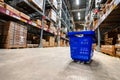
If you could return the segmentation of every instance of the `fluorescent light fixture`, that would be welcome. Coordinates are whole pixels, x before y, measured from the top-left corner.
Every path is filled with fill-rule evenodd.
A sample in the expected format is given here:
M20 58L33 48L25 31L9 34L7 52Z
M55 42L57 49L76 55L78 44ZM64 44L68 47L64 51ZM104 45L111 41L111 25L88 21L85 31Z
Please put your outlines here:
M79 3L79 0L76 0L76 5L79 5L80 1Z
M79 15L78 19L80 20L81 18Z
M81 15L79 11L78 13L78 19L80 20L81 19Z
M78 17L80 17L80 15L82 14L78 13Z

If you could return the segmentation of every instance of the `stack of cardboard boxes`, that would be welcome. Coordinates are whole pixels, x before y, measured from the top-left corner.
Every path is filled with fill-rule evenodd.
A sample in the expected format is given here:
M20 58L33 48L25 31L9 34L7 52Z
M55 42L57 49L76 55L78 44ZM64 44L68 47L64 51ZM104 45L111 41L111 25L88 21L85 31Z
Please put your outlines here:
M108 38L108 33L109 35L108 31L107 34L106 32L104 37L105 45L112 45L113 43L113 38Z
M0 6L6 9L7 10L9 10L9 11L5 11L7 12L5 13L9 15L10 14L11 15L15 15L21 19L19 20L26 22L26 20L30 20L30 16L27 15L22 12L21 12L9 5L5 3L4 4L4 0L0 0ZM13 13L11 14L8 12L11 11Z
M65 46L65 40L61 39L60 40L60 46L63 47Z
M44 39L42 39L42 46L44 47L48 47L49 46L49 42Z
M115 46L113 45L101 45L101 52L108 54L112 56L115 56Z
M47 9L45 13L46 15L47 16L52 20L55 22L57 22L57 16L56 12L52 9Z
M42 39L43 48L44 47L54 47L55 45L55 40L54 36L47 36L46 39Z
M27 38L26 40L27 36L27 27L17 23L13 22L10 21L10 22L5 23L5 26L1 28L3 28L3 31L1 35L1 43L0 44L2 48L25 48L26 46L26 42Z
M43 0L30 0L28 1L34 5L34 6L40 10L43 10Z
M53 23L51 22L50 21L50 25L49 29L53 31L53 32L57 32L57 30Z
M49 45L50 47L54 47L55 45L55 38L51 36L49 39Z
M118 34L117 44L115 44L116 52L116 56L119 56L120 58L120 34Z

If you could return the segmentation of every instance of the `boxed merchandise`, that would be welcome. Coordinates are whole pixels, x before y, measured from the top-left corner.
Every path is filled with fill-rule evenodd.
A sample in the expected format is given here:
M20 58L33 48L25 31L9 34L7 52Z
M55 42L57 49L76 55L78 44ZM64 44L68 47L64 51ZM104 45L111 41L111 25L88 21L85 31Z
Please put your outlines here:
M48 28L47 29L50 27L46 24L44 24L44 28Z
M97 24L99 22L97 21L99 20L94 20L93 23L94 28Z
M50 0L50 1L54 6L57 10L57 4L58 6L57 1L58 0Z
M18 48L22 47L25 48L26 46L27 32L27 27L24 26L20 24L10 21L10 22L5 23L4 30L3 31L1 44L2 46L0 47L5 48Z
M56 12L52 9L51 8L50 18L54 21L56 22L57 21L57 17Z
M117 35L118 39L120 39L120 34Z
M1 2L0 3L0 7L4 7L3 8L5 7L5 3Z
M54 31L52 32L57 32L57 31L55 27L50 27L50 30Z
M57 30L52 22L50 24L50 30L54 31L52 32L57 32Z
M120 48L119 48L117 49L116 50L116 56L120 57Z
M120 48L120 44L115 44L115 48Z
M63 39L60 39L60 46L63 47L66 45L63 43L65 43Z
M50 37L49 40L49 45L50 47L54 47L55 43L55 38L54 37Z
M93 50L96 50L97 44L95 43L93 44L92 45Z
M47 9L45 13L47 17L48 16L49 17L55 22L57 21L57 16L56 12L52 9Z
M27 48L33 48L33 44L27 44Z
M115 56L115 46L113 45L101 45L101 52L103 52L112 56Z
M37 18L36 23L38 26L42 26L42 21L38 19Z
M38 27L36 21L34 20L33 19L31 24L36 27Z
M0 2L4 2L4 0L0 0Z
M22 12L20 12L20 16L23 18L28 19L26 20L30 20L30 16L27 15Z
M7 4L5 4L5 8L10 11L14 13L19 16L20 15L20 11L19 11L11 6Z
M42 43L43 47L49 47L49 42L44 39L42 39Z
M113 38L105 38L105 45L112 45L113 43Z
M43 0L29 0L29 2L33 3L33 4L35 7L41 9L39 10L43 10Z

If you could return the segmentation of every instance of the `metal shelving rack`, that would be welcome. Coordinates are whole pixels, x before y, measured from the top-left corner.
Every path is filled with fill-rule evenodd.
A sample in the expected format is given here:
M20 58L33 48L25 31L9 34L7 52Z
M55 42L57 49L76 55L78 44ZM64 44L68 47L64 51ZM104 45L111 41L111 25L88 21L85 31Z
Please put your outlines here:
M44 3L43 7L43 11L41 11L36 8L30 3L26 0L17 0L13 2L15 3L11 5L13 6L17 9L21 8L16 5L21 2L24 3L30 7L30 10L31 8L34 12L32 14L28 13L28 15L32 18L34 18L34 15L37 15L37 18L42 19L42 26L39 26L40 32L40 43L39 47L42 47L42 43L43 33L44 31L49 33L50 34L57 36L58 36L58 46L60 46L60 38L64 40L68 41L68 39L62 36L61 37L59 33L60 33L61 24L62 25L63 25L68 28L68 31L70 31L70 17L69 13L67 9L67 5L66 7L64 0L58 0L59 8L60 6L62 7L57 9L59 10L55 9L55 8L52 3L48 0L43 0L44 2L42 3ZM44 21L45 19L49 21L52 21L49 17L45 16L45 10L46 4L49 4L52 9L55 10L56 14L57 12L58 21L59 19L58 23L54 24L56 25L58 29L57 31L58 31L57 33L52 31L53 30L47 29L48 30L44 29ZM6 17L8 17L10 21L11 20L15 21L17 20L18 22L23 24L26 25L34 27L35 27L37 26L32 24L32 20L28 20L14 13L13 12L6 9L2 7L0 7L0 13ZM63 19L62 16L63 15L62 12L66 15L66 19ZM63 5L64 3L65 9L66 10L62 9ZM20 20L23 19L22 21ZM3 19L5 19L4 17Z
M71 27L70 22L70 14L66 5L65 1L63 0L62 1L62 22L64 25L64 26L68 28L68 31L71 31L70 28Z
M120 0L112 0L109 4L109 9L106 9L107 4L106 3L105 8L106 12L102 15L102 17L97 18L97 22L96 25L93 26L93 24L95 22L91 21L89 22L88 25L88 29L90 29L94 31L97 31L98 36L97 34L98 38L98 49L96 50L100 51L100 47L101 43L100 45L101 35L100 34L105 33L103 31L106 31L104 29L108 27L112 27L111 30L114 28L117 28L114 26L118 25L119 27L120 23L119 17L120 18L119 16L120 14L119 8L120 10ZM105 1L107 2L109 0ZM92 28L89 27L91 27L92 25ZM100 32L102 31L102 33Z
M59 4L58 12L59 16L58 27L58 37L57 38L58 42L58 46L60 46L60 39L63 39L67 41L68 41L68 39L61 36L61 38L60 37L60 30L62 27L67 28L67 31L71 31L70 28L71 27L70 22L70 14L66 5L65 1L63 0L58 0L58 6Z

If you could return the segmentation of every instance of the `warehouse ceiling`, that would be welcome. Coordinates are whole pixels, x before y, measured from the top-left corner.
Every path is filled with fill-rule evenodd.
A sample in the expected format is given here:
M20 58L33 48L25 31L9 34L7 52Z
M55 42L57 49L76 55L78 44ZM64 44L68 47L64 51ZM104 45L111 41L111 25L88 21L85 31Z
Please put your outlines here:
M67 0L66 0L68 4L68 1L69 1L70 7L70 11L73 17L74 21L76 27L81 27L81 24L84 24L85 20L86 4L86 2L90 0ZM82 25L82 27L83 27L83 26Z

